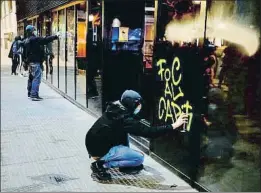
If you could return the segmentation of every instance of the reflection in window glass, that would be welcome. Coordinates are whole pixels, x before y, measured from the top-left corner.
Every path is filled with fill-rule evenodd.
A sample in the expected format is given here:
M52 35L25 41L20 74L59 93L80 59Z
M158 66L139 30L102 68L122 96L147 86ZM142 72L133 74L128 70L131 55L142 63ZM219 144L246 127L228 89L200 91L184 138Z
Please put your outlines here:
M157 74L155 85L155 93L157 101L155 111L156 124L168 124L173 123L177 119L181 112L187 113L189 115L187 124L180 128L183 132L178 131L159 138L151 140L152 147L152 151L171 164L183 173L189 176L192 180L196 180L199 161L200 131L202 128L201 116L201 111L203 91L203 80L201 70L201 48L203 44L204 32L204 23L206 3L202 0L200 4L195 4L190 1L166 1L161 6L161 12L159 15L157 40L154 51L154 68Z
M45 46L45 58L44 65L43 78L50 82L51 82L50 70L52 61L52 43L49 43L49 44ZM40 25L40 34L42 37L49 36L50 34L50 20L47 15L44 15L42 20L41 23L43 25Z
M82 105L86 107L87 107L86 90L86 64L87 66L86 57L86 33L87 29L86 22L86 3L81 3L76 6L77 8L77 46L76 67L77 74L76 89L76 100Z
M153 51L154 33L154 19L153 14L155 12L151 12L153 13L148 14L145 15L145 24L144 37L143 54L144 65L145 69L152 68L152 59Z
M58 87L58 58L59 58L58 55L58 41L53 41L52 44L52 51L54 55L54 59L52 60L53 66L53 71L52 82L55 87ZM58 14L57 12L53 12L52 17L52 35L56 35L56 34L58 31Z
M211 3L209 13L208 11L207 36L206 69L209 79L208 102L208 111L205 120L207 127L206 132L203 133L203 138L201 156L201 164L199 176L199 182L214 191L242 191L250 192L260 190L260 139L261 129L256 118L257 113L254 106L258 104L257 97L258 84L260 77L258 68L260 59L259 40L260 37L258 28L255 29L256 23L255 18L259 16L255 8L255 1L232 1L232 2L216 0Z
M158 73L156 77L157 93L158 100L156 114L158 123L171 123L177 118L177 114L187 108L193 117L190 125L190 118L185 132L178 132L172 135L168 135L152 141L153 151L182 172L205 187L212 191L260 191L260 123L258 117L260 117L260 109L255 108L260 104L260 64L259 25L257 17L261 12L257 8L257 1L209 1L209 6L206 6L206 1L189 1L185 0L175 1L166 0L159 17L159 31L158 40L154 54L157 59L154 66ZM207 7L207 26L204 25L205 13ZM184 99L189 102L190 106L184 103Z
M75 19L74 17L75 13L74 6L73 7L67 8L67 93L69 97L75 98L74 91L75 93Z
M88 37L88 51L86 51L90 54L88 56L87 73L87 90L88 104L88 108L97 114L101 114L102 105L101 90L102 83L101 76L101 39L102 41L101 34L101 12L100 5L95 5L97 6L93 6L91 11L90 12L93 17L89 24L90 25L88 33L89 33Z
M65 10L60 10L59 12L58 10L59 17L59 24L58 22L59 30L60 34L61 32L61 37L59 43L59 77L59 89L63 92L65 92L65 78L66 80L65 73L65 45L66 31L65 14Z

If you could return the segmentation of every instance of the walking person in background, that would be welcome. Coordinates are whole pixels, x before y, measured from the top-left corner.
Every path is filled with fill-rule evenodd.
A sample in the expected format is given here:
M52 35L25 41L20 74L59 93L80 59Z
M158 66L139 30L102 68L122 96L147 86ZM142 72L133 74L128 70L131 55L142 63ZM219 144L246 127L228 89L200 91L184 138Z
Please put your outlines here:
M10 49L8 57L12 59L11 75L17 75L16 70L19 63L19 50L21 41L21 37L20 36L16 36L15 39L15 40L12 44L11 49Z
M37 36L37 32L34 26L30 25L29 24L26 28L27 37L29 37L24 41L24 45L26 61L29 65L29 70L31 75L32 81L29 81L30 80L30 76L29 74L28 86L28 93L33 101L38 101L43 99L39 96L39 89L41 81L42 75L43 62L45 58L45 52L43 48L45 44L46 45L54 40L58 39L59 34L53 36L43 37L39 37Z
M96 161L91 164L91 168L95 176L100 180L107 180L111 179L111 175L105 171L111 168L119 168L120 172L129 173L138 172L143 169L144 154L129 147L129 134L150 138L155 138L171 132L175 130L187 122L187 115L181 114L174 124L159 126L150 126L150 123L137 117L137 115L140 111L142 107L142 99L139 93L132 90L126 90L122 95L121 100L113 102L107 106L105 113L98 119L86 134L85 145L90 156Z

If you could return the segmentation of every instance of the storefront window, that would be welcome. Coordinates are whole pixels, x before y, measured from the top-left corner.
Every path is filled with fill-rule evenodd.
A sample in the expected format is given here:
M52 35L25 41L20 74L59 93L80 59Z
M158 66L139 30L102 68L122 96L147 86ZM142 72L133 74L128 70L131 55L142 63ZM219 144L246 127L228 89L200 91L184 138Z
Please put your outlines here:
M151 69L152 67L153 46L154 38L154 32L155 34L154 27L154 7L146 7L145 10L146 11L145 20L144 38L143 52L144 68L147 69Z
M102 47L101 49L102 37L102 29L101 6L101 2L99 3L96 1L91 1L90 6L89 12L88 35L88 48L87 52L88 56L87 61L87 92L88 104L88 108L97 114L101 114L102 104L102 95L101 88L102 84L101 75L101 61L102 63L101 55Z
M82 105L86 107L87 107L87 98L86 94L87 90L86 83L86 67L87 63L86 58L86 31L87 33L86 19L87 15L86 10L86 3L81 3L76 6L77 12L77 16L76 20L77 22L77 46L76 65L76 69L77 75L76 73L77 78L76 85L76 100Z
M59 28L58 28L61 35L59 43L59 79L59 89L63 92L65 93L65 85L66 79L65 72L66 74L65 67L65 48L66 30L66 23L65 14L65 10L62 10L58 11L59 22L58 23Z
M58 61L59 57L58 54L58 41L53 41L52 44L52 52L54 55L54 57L52 61L53 66L53 70L51 78L51 81L55 87L58 87L58 73L59 69L58 68ZM52 15L52 35L56 35L58 31L58 14L57 12L53 12Z
M165 0L160 6L160 11L157 26L157 34L156 43L154 46L154 56L153 65L155 77L155 86L154 88L156 104L155 111L155 123L160 125L165 124L170 124L176 121L182 112L188 114L188 123L174 132L160 138L151 140L151 147L153 152L178 169L182 173L188 176L193 180L196 180L198 170L200 154L200 134L203 129L203 123L201 118L204 92L203 88L204 84L202 69L202 51L204 35L204 25L206 2L203 1L199 4L195 4L191 1L171 1Z
M18 35L22 36L23 38L24 36L24 24L25 23L22 22L18 23Z
M73 6L66 9L67 13L67 74L67 93L70 97L75 99L75 76L75 7Z
M188 123L178 131L152 141L152 151L194 181L211 191L260 191L260 125L257 119L260 115L260 110L254 107L260 104L260 89L258 89L260 80L260 44L260 35L257 22L261 10L257 11L257 1L253 0L247 2L239 1L189 1L185 0L177 1L166 0L161 6L157 30L157 39L154 51L154 66L156 78L156 97L157 103L155 117L157 118L156 123L160 124L171 123L176 120L181 112L188 113L189 117Z
M49 44L45 46L45 56L43 76L47 81L51 82L52 80L51 75L53 66L52 65L53 60L52 49L52 43L49 43ZM39 21L39 27L40 35L43 37L52 35L51 34L51 19L49 15L49 13L45 13L47 14L43 15Z
M136 1L104 1L104 18L102 18L104 25L104 38L103 47L104 51L103 56L103 79L102 83L103 103L103 110L105 110L107 101L108 102L119 100L123 92L127 89L132 89L140 92L141 90L140 83L143 66L143 59L142 46L144 42L143 36L144 34L144 29L145 1ZM120 7L119 9L115 9L115 7Z
M207 125L206 131L202 135L203 140L202 142L200 170L198 180L203 185L213 191L230 191L252 192L260 190L260 139L261 129L255 117L258 114L254 106L258 104L257 97L258 84L260 77L258 67L260 64L257 55L260 59L259 37L260 39L259 29L256 28L255 18L260 16L255 9L257 1L252 0L246 1L234 1L230 2L226 1L215 0L211 1L208 13L206 36L207 34L206 70L210 75L208 97L208 111L205 121Z

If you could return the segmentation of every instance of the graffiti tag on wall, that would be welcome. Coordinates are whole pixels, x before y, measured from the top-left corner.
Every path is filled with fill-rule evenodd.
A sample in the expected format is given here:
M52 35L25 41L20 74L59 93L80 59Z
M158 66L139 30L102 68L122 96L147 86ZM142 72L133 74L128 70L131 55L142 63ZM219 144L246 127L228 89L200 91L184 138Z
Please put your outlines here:
M191 126L193 115L192 111L193 109L188 100L185 100L185 96L183 92L181 87L182 77L181 66L180 61L178 57L175 57L172 63L171 68L167 67L166 66L167 62L165 59L161 59L157 61L158 72L157 72L159 76L161 81L164 81L165 84L164 91L163 95L161 96L159 100L158 115L159 120L166 122L170 121L175 122L182 112L188 114L188 122L186 125L186 130L189 131Z

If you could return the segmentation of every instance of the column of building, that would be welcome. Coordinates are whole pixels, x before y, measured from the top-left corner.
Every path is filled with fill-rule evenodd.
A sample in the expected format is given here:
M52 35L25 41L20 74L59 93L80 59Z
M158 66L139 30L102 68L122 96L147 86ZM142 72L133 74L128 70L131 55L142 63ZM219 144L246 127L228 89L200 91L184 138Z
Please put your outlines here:
M16 9L16 5L15 0L10 0L8 1L1 1L1 52L2 50L4 51L9 50L10 47L12 42L17 34L17 26Z

